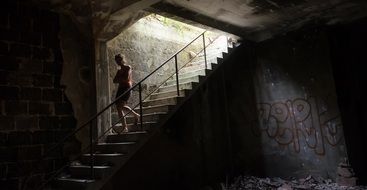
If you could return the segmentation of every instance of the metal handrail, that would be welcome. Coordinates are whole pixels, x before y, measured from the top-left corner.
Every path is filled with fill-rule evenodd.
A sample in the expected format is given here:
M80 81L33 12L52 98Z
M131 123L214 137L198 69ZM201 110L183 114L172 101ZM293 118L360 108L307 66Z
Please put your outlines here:
M143 101L147 99L150 95L157 91L165 82L175 75L176 75L176 79L178 82L177 77L179 76L175 73L174 73L168 77L167 78L167 79L162 82L156 88L156 89L147 94ZM188 63L192 62L200 53L204 51L204 47L202 50L198 52L196 56L195 56L189 60L182 66L177 70L180 70L185 67ZM103 136L117 124L121 121L122 117L120 119L115 122L115 123L111 125L111 127L106 130L105 131L98 139L102 138ZM132 110L136 108L137 106L141 106L143 104L138 104L131 108ZM128 115L132 112L130 111L123 115L124 118L127 114ZM212 43L208 43L206 47L210 45ZM205 69L207 69L207 65L205 63ZM216 39L212 41L214 42ZM142 121L141 119L141 123L142 125ZM205 52L204 55L205 57ZM179 92L179 90L177 91ZM179 97L179 93L178 94ZM140 110L142 110L141 108ZM171 58L172 60L172 57ZM206 60L206 57L205 58ZM141 115L142 117L142 114Z
M93 140L93 127L92 125L94 120L98 118L101 115L127 93L129 93L138 86L139 90L139 104L132 108L132 110L139 106L140 106L140 123L142 129L143 125L142 102L145 100L161 86L174 75L176 74L177 92L178 97L179 95L179 86L178 71L194 60L202 51L204 51L205 69L207 69L206 47L216 40L214 40L206 46L205 41L205 35L206 31L204 31L194 39L182 48L180 49L159 66L142 79L137 83L130 88L101 110L90 118L90 119L78 128L64 137L64 138L55 145L49 149L45 151L40 160L41 161L49 154L53 152L58 147L65 143L67 139L71 138L77 133L84 128L89 125L90 141L89 146L84 148L80 155L83 154L84 150L90 148L91 164L91 179L94 175L93 162L93 144L97 141L102 137L116 125L122 119L126 116L132 112L130 111L123 115L118 121L105 131L101 136L97 136L96 141ZM175 60L175 68L176 72L170 76L154 90L147 95L143 100L141 95L142 89L142 82L143 82L166 64L174 58ZM203 38L203 48L196 56L192 58L179 69L177 65L177 55L194 42L202 36ZM60 169L55 175L51 175L54 176L60 172ZM42 187L47 184L48 180Z
M196 40L203 35L207 31L204 31L193 40L185 46L179 50L172 56L169 58L158 67L145 77L122 94L100 111L97 113L86 122L78 128L72 132L60 141L59 142L58 144L48 150L46 154L48 154L48 152L51 152L56 148L62 144L68 139L73 136L82 129L88 125L93 121L99 116L112 106L122 97L131 91L136 87L139 85L154 73L164 66L167 63L178 54L184 50L184 49L190 45Z

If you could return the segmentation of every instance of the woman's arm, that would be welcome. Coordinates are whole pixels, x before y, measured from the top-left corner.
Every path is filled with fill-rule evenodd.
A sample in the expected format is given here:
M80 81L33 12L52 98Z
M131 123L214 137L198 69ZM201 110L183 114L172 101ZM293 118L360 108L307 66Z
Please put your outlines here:
M113 83L118 83L122 80L121 79L120 69L116 74L113 80Z

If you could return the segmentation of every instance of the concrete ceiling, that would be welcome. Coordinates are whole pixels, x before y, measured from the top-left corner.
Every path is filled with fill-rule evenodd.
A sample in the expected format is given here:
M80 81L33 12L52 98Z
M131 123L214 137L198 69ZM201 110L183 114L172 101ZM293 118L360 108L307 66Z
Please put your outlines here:
M333 24L345 22L349 22L356 19L367 16L367 0L166 0L152 6L156 11L164 12L182 17L226 31L243 37L250 40L259 41L270 38L275 35L294 30L308 24Z
M84 32L90 30L91 36L96 39L104 41L110 40L136 21L150 12L154 12L168 16L192 21L238 35L249 40L258 41L270 38L273 36L297 29L305 25L314 24L331 24L347 22L367 16L367 0L162 0L164 1L156 0L32 0L40 5L69 15Z

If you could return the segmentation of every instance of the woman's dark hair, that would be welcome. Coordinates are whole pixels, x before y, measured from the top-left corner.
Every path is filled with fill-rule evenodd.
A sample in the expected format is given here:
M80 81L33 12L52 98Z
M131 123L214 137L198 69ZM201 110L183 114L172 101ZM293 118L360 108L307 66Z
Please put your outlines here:
M119 58L125 59L125 56L124 55L119 53L120 54L116 54L115 56L115 60Z

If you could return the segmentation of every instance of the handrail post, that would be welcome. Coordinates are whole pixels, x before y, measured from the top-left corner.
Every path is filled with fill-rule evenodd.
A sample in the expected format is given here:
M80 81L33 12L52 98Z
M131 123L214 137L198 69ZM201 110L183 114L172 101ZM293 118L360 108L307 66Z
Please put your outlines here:
M177 96L180 96L179 87L179 83L178 70L177 55L176 53L175 58L175 65L176 79L177 92Z
M142 131L143 129L143 115L142 100L142 86L140 81L139 83L139 105L140 111L139 109L140 113L140 125Z
M90 122L90 130L89 128L90 134L90 166L91 170L90 173L91 177L89 178L94 179L94 162L93 147L93 129L92 122Z
M206 50L205 37L205 33L202 34L203 38L203 45L204 55L205 65L205 69L207 69L207 63Z

